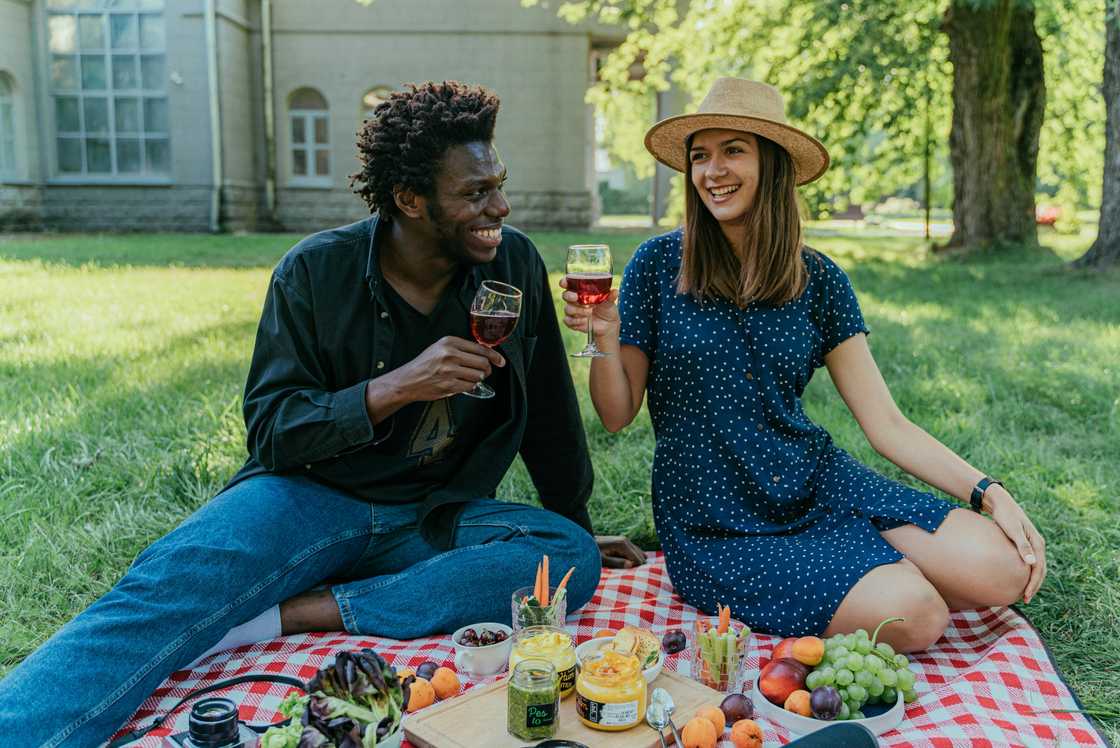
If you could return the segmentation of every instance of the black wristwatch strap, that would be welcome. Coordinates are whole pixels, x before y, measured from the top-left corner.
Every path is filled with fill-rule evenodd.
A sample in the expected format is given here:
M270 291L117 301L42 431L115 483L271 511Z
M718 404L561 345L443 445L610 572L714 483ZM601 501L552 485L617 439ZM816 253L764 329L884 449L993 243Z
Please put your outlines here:
M972 510L978 513L982 512L982 503L983 495L990 485L995 484L1003 486L1003 483L988 476L983 476L973 488L970 497L970 503Z

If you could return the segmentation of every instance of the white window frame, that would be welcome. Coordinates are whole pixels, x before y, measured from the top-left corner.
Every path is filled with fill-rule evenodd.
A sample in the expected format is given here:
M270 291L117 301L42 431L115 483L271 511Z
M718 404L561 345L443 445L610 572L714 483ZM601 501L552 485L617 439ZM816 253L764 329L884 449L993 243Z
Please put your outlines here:
M0 71L0 178L7 179L14 179L19 176L19 151L17 146L16 127L16 107L15 86L12 77L5 72ZM8 156L10 150L10 162Z
M333 187L331 149L329 104L320 91L314 87L306 86L295 89L292 94L302 90L311 90L323 100L325 106L321 109L289 108L288 115L288 151L287 172L289 176L288 185L296 187ZM303 152L308 173L301 175L295 173L295 152ZM327 171L324 175L316 173L317 157L318 152L326 152ZM326 143L315 143L315 129L317 121L322 121L326 134ZM297 143L294 138L294 122L302 121L304 140Z
M42 5L43 52L46 86L45 103L51 125L49 141L51 183L73 184L171 184L174 168L167 80L167 17L162 0L45 0ZM52 18L72 18L75 31L72 49L55 50L51 34ZM107 120L106 130L92 133L87 126L87 100L104 99ZM102 140L108 144L109 171L91 171L88 154L89 141ZM84 88L82 78L83 57L100 63L104 71L104 89ZM62 141L77 142L81 171L63 171L59 151ZM102 45L89 49L82 49L81 28L84 18L86 23L100 21ZM146 48L141 39L141 27L145 18L157 19L162 28L162 41ZM57 86L52 73L56 61L73 62L75 81L72 87ZM118 130L118 108L127 100L136 107L136 130ZM121 171L121 147L127 143L135 143L138 149L139 171ZM78 130L62 130L59 115L60 102L77 106ZM113 47L114 17L132 17L132 32ZM130 62L133 85L117 87L114 77L114 65L125 60ZM163 143L166 170L154 170L149 163L149 144ZM159 102L151 105L157 112L161 105L166 124L163 130L147 129L148 101ZM145 86L143 63L147 57L157 66L158 79Z

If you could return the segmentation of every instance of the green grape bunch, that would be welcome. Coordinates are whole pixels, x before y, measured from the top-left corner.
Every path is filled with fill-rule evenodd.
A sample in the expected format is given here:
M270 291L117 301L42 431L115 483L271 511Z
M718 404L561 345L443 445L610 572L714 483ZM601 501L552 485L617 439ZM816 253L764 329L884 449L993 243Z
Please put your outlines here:
M879 703L893 705L901 692L905 704L917 699L915 675L909 668L909 660L905 655L894 651L890 644L877 641L878 634L885 624L905 620L901 618L888 618L879 624L871 635L863 628L849 634L837 634L825 640L825 652L822 660L806 677L806 688L810 691L821 686L834 686L843 701L837 720L864 719L862 709L865 705Z

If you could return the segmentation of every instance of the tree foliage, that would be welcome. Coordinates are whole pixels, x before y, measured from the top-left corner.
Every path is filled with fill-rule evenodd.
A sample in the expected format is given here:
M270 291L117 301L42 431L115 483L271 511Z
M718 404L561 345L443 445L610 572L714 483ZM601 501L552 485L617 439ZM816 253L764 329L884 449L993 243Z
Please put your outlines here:
M613 156L634 165L639 173L650 173L653 163L641 147L641 133L652 123L650 94L676 86L695 106L716 77L727 75L753 78L775 85L786 96L788 118L826 142L834 163L828 174L803 192L811 205L821 206L834 199L868 202L920 185L929 124L935 205L949 204L948 138L952 109L952 67L943 22L948 0L932 3L913 0L575 0L558 6L559 14L570 21L592 20L626 27L629 35L610 55L588 97L607 115L607 146ZM1103 55L1102 0L1035 0L1038 29L1044 43L1047 84L1047 113L1041 137L1039 174L1042 190L1052 193L1065 184L1079 202L1100 202L1104 108L1098 92ZM641 65L645 77L635 79L634 65ZM547 0L522 0L524 5L547 4ZM968 0L978 7L994 0Z

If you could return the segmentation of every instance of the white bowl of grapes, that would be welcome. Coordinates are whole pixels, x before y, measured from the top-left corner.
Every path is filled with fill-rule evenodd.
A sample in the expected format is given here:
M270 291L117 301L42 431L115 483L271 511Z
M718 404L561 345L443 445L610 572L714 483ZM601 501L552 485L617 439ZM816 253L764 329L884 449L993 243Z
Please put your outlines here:
M854 721L878 735L897 727L904 717L905 705L917 698L915 676L905 655L898 654L886 642L878 642L863 629L851 634L839 634L824 640L813 637L801 637L788 646L785 640L775 651L776 656L761 669L753 684L758 697L755 702L759 715L798 734L814 732L836 721Z

